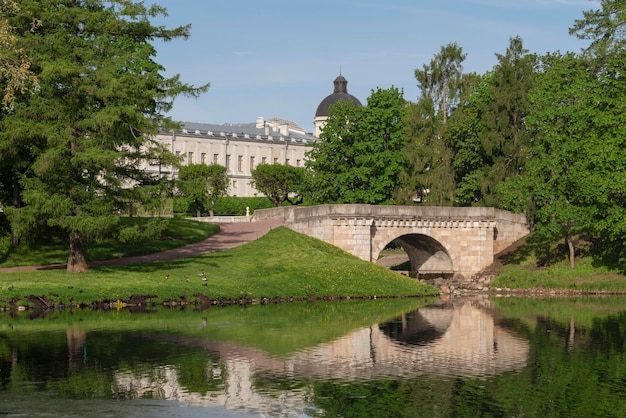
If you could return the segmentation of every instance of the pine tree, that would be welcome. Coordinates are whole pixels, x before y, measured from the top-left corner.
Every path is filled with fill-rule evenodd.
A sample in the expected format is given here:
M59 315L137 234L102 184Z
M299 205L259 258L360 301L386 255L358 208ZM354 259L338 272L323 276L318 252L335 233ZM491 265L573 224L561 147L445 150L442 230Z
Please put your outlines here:
M160 191L159 180L142 169L146 162L168 164L174 163L173 156L151 139L161 127L171 127L172 122L163 115L170 109L174 98L181 94L196 96L207 89L208 85L197 88L182 83L177 75L168 79L162 75L164 68L154 61L155 49L151 42L158 40L168 41L189 36L189 26L170 29L152 24L150 19L166 14L164 9L158 5L149 6L129 0L20 0L20 14L9 18L10 23L16 30L18 46L28 50L40 87L39 93L16 105L13 113L4 117L0 131L1 153L11 148L26 148L28 158L19 163L28 165L20 173L20 193L25 206L9 210L13 228L24 233L42 222L60 232L69 244L67 272L81 272L87 269L84 246L87 241L110 232L117 219L116 214L150 194L144 192L149 188ZM32 21L41 22L33 29Z

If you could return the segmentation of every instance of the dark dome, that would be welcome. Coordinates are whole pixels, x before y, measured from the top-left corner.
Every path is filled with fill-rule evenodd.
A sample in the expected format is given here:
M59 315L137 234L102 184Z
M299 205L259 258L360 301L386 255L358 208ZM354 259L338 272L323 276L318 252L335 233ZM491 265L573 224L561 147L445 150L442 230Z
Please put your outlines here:
M322 100L316 111L315 117L325 117L329 116L329 109L331 105L339 101L350 101L354 103L355 107L358 107L362 105L360 101L355 97L349 94L347 90L347 80L340 74L334 81L334 89L333 93Z

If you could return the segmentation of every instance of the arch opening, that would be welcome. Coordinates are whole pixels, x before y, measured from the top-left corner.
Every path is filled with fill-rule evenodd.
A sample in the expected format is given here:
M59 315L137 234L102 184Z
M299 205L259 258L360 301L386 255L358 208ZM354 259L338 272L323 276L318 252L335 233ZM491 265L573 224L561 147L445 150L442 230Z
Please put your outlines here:
M452 260L448 252L442 244L433 238L422 234L407 234L396 238L387 244L386 248L401 247L404 251L408 259L404 263L400 262L397 265L389 267L395 270L406 271L410 277L418 277L422 278L437 277L451 277L454 273Z
M433 306L435 305L406 313L397 318L379 325L379 329L390 338L402 344L422 346L437 340L447 331L452 320L453 309L449 306Z

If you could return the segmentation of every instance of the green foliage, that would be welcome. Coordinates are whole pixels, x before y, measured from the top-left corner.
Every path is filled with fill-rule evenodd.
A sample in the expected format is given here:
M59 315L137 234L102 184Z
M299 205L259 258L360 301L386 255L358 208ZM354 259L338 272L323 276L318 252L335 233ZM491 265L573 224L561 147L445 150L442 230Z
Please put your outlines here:
M11 114L5 115L0 122L0 157L16 162L10 174L2 177L10 179L11 195L21 197L10 202L14 208L11 220L15 231L23 232L38 224L26 220L46 220L46 226L62 231L69 241L68 271L81 271L86 268L83 243L107 233L115 219L111 215L137 202L145 203L154 200L145 187L140 191L135 186L156 186L161 179L151 177L143 168L143 164L156 162L166 165L175 164L174 156L149 138L162 127L173 125L164 115L172 106L174 98L181 94L195 96L206 90L208 85L197 88L182 83L177 76L163 77L164 68L155 62L156 51L151 42L158 40L170 40L190 35L188 26L171 29L152 25L150 19L163 15L166 11L158 6L148 6L128 0L77 2L65 3L62 8L53 0L21 0L20 13L8 18L16 33L18 47L28 48L33 70L39 81L40 89L37 94L19 101ZM39 25L33 28L32 21L41 21ZM17 215L23 211L29 216Z
M462 68L462 63L465 59L467 54L462 53L462 48L455 43L450 43L441 47L439 54L435 54L433 58L429 64L424 64L422 69L415 69L414 74L421 92L422 98L428 98L433 102L436 113L440 114L444 125L446 124L447 118L457 103L460 95L463 82Z
M246 208L249 208L249 213L253 214L256 209L261 209L274 207L271 201L265 197L250 197L228 196L223 196L216 199L214 214L217 216L223 215L238 216L246 216ZM178 215L187 215L191 216L195 215L193 204L192 200L183 196L175 196L173 202L174 212Z
M251 173L252 176L251 185L266 196L276 207L280 206L285 202L295 205L301 203L303 199L302 193L306 174L305 168L279 164L259 164Z
M406 103L402 96L402 92L393 87L385 90L379 88L370 95L367 106L355 108L352 102L339 102L331 106L329 117L317 143L308 154L307 167L312 170L308 188L313 201L321 203L353 203L386 204L392 202L394 189L398 186L399 174L407 166L402 151L405 142L404 127L406 112Z
M178 179L177 183L181 195L192 201L195 207L196 216L200 217L204 209L208 209L210 216L213 216L216 203L216 199L227 194L229 185L229 180L226 168L220 165L214 164L209 165L201 164L190 164L181 167L178 173Z
M219 215L227 215L246 216L246 208L248 208L251 216L256 209L272 208L273 206L272 202L268 199L264 197L235 197L230 196L217 199L215 212Z
M431 205L452 205L454 198L453 154L448 133L448 118L459 101L467 84L462 71L462 64L466 56L455 42L442 47L439 53L435 55L429 64L425 64L422 69L416 69L414 73L422 94L416 104L411 105L407 122L408 140L404 148L404 153L410 165L402 174L404 187L398 195L398 201L407 203L412 200Z

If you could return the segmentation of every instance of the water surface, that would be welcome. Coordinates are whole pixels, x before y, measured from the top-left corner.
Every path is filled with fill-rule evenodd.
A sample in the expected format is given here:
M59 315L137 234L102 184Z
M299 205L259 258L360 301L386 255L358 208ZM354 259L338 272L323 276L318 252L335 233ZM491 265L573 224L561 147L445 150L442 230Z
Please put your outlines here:
M204 416L231 417L276 416L293 417L376 416L384 417L567 416L626 416L626 299L619 298L526 299L477 297L452 301L408 299L303 303L239 307L213 308L203 311L162 309L149 312L112 311L108 312L68 311L39 314L34 312L4 313L0 318L0 415L7 416L189 417Z

